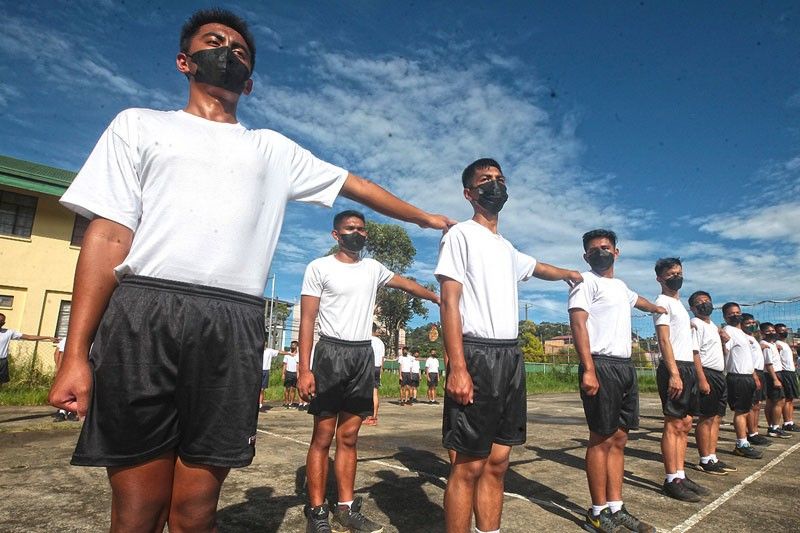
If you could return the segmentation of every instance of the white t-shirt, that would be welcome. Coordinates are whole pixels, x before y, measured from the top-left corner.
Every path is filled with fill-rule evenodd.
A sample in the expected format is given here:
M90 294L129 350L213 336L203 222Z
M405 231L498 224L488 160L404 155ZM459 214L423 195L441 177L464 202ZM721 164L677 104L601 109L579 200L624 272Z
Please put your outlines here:
M299 361L299 354L288 354L284 356L283 363L286 364L286 372L297 372Z
M725 364L725 370L728 373L743 374L752 374L754 370L754 362L751 350L750 338L745 332L738 328L726 324L723 329L730 338L724 345L726 355Z
M370 338L374 356L374 367L382 367L385 354L385 346L383 342L380 338L374 336Z
M661 293L655 300L655 304L666 308L667 314L654 315L654 322L656 326L665 325L669 326L670 334L670 340L674 357L676 361L693 362L693 351L697 349L694 345L690 322L690 318L688 313L681 301L677 299Z
M0 331L0 359L8 357L8 350L9 344L11 340L17 340L22 337L22 333L18 331L6 328L2 328Z
M416 359L413 359L411 363L411 372L414 374L419 374L420 372L420 361Z
M66 337L62 337L57 344L57 348L60 352L64 352L65 351L66 343Z
M379 262L367 257L355 263L345 263L336 259L334 254L313 260L306 268L302 286L301 295L320 297L318 318L320 334L326 336L348 341L364 341L371 339L376 293L377 289L391 280L395 275Z
M159 111L135 108L122 111L106 129L84 165L61 199L63 205L88 218L103 217L124 225L135 232L130 252L115 271L118 278L133 274L224 288L259 296L263 295L268 272L283 221L286 202L293 200L331 206L345 181L347 171L318 159L297 144L278 133L267 129L249 130L241 125L213 122L182 111Z
M792 351L790 346L785 342L781 340L777 340L776 345L779 351L780 356L783 370L790 371L795 371L796 367Z
M411 373L412 362L414 359L412 355L404 356L402 355L398 357L398 361L401 373Z
M691 318L692 331L699 354L702 366L706 368L718 371L723 371L725 367L721 340L717 326L712 322L707 322L697 317Z
M747 335L752 357L755 370L763 371L765 366L765 361L763 352L760 346L758 341L752 336L745 333Z
M428 373L439 373L439 362L438 358L432 357L428 357L426 360L425 366Z
M270 370L271 368L272 362L275 357L279 355L278 350L273 349L269 348L265 348L263 352L262 366L262 370Z
M775 344L763 340L760 341L760 345L764 359L765 364L772 364L774 372L779 372L783 370L782 362L778 348Z
M434 273L439 278L444 276L462 284L460 307L463 334L472 337L498 339L516 339L518 335L518 282L529 279L533 274L537 262L534 258L520 252L506 239L472 220L455 224L443 237L440 246L438 262Z
M582 273L584 281L570 290L567 309L582 309L588 313L587 326L591 354L626 358L631 358L631 310L638 299L638 295L629 289L624 282L618 279L604 278L591 271Z

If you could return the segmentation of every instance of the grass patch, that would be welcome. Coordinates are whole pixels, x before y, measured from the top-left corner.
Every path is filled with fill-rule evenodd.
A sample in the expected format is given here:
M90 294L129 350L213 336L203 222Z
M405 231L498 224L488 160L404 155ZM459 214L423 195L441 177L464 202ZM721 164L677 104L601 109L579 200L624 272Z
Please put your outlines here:
M0 386L0 405L7 406L36 405L46 405L48 393L53 379L52 373L42 371L38 366L35 358L18 364L14 357L9 357L9 366L10 382Z

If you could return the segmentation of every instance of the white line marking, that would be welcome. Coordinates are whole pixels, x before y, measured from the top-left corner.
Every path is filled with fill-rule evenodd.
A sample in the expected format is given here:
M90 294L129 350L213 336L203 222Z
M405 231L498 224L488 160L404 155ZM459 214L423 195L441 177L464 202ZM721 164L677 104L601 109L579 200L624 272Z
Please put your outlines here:
M374 463L386 467L418 475L418 476L440 481L446 483L448 479L425 472L413 470L406 467L393 464L383 461L375 459L369 459L364 462ZM557 509L578 515L572 510L551 501L543 500L514 493L504 491L504 495L512 498L529 502L538 505ZM309 443L294 438L259 429L257 431L264 434L296 443L307 447Z
M680 524L671 529L675 533L682 533L690 529L709 514L729 500L748 485L754 482L792 453L800 447L800 441L783 452L763 467L743 480L738 484L727 491L715 500Z

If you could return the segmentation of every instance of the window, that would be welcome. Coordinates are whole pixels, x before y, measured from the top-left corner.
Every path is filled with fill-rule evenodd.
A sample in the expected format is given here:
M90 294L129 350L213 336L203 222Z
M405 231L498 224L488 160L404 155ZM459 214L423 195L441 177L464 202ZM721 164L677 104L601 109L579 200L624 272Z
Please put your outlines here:
M0 295L0 308L7 308L9 309L13 307L14 297L15 296L7 295Z
M36 197L24 195L6 191L0 191L0 234L30 238L38 199Z
M90 221L90 220L80 215L76 215L70 244L73 246L81 246L84 236L86 230Z
M60 338L64 338L67 334L71 308L71 301L62 300L60 305L56 328L54 336Z

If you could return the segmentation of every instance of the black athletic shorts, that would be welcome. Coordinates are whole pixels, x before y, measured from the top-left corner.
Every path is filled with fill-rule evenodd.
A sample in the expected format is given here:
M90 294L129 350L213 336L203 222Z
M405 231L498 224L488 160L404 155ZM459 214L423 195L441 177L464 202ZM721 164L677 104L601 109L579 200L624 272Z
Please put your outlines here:
M727 399L727 388L725 376L723 372L703 367L704 374L710 386L710 390L709 394L704 394L698 390L698 407L697 412L700 416L707 417L719 416L724 417L726 413Z
M792 400L798 398L798 384L796 371L784 370L778 374L783 385L784 395L787 400Z
M297 388L297 372L285 371L284 386L286 388Z
M523 444L526 439L526 388L524 360L516 339L506 340L484 339L464 337L464 353L467 369L473 381L473 403L465 406L459 404L449 396L445 395L443 418L443 447L474 457L488 457L493 443L511 446ZM448 370L447 379L451 376Z
M381 382L381 375L382 367L378 366L377 365L374 369L374 383L373 387L376 388L380 388Z
M765 395L768 400L775 401L779 401L785 397L784 392L782 387L776 387L773 378L769 372L765 372L766 385L762 387L765 389ZM776 377L780 378L780 372L776 372Z
M420 374L418 373L411 373L411 386L415 388L418 388L420 384Z
M0 383L5 383L9 382L10 378L9 373L9 364L8 359L9 358L5 357L0 359Z
M401 372L401 377L400 382L401 386L412 386L412 382L411 373L409 372Z
M639 405L638 382L635 368L630 358L617 357L600 355L592 355L595 371L600 387L597 393L593 396L589 396L580 388L580 396L583 403L583 407L588 426L592 432L602 435L611 435L619 429L637 429L639 425ZM578 364L579 384L582 379L585 369L583 365Z
M438 386L439 378L439 374L437 373L429 373L428 375L428 379L427 384L429 388L434 388Z
M261 389L266 389L270 386L269 385L270 370L263 370L262 368L261 377Z
M312 371L315 379L316 393L310 403L308 412L313 415L324 417L332 417L344 412L364 417L373 415L374 361L374 356L370 340L362 341L346 341L325 336L321 336L315 347Z
M98 328L89 356L94 385L87 416L82 428L72 460L72 465L95 466L125 466L139 464L174 449L185 462L224 467L242 467L250 464L254 454L260 380L264 340L264 299L224 289L129 275L123 279L112 295Z
M675 361L683 384L683 389L681 395L675 399L670 398L668 393L669 373L666 366L662 360L657 369L656 376L658 389L662 405L662 410L664 415L675 418L682 418L688 415L693 415L697 414L697 388L696 371L694 366L694 362L682 361Z
M754 391L754 403L765 400L766 398L766 383L765 372L762 370L755 370L761 384L761 388Z
M727 397L728 405L732 411L739 414L750 412L754 404L754 399L756 388L755 381L752 374L742 374L728 373L726 377L727 393Z

